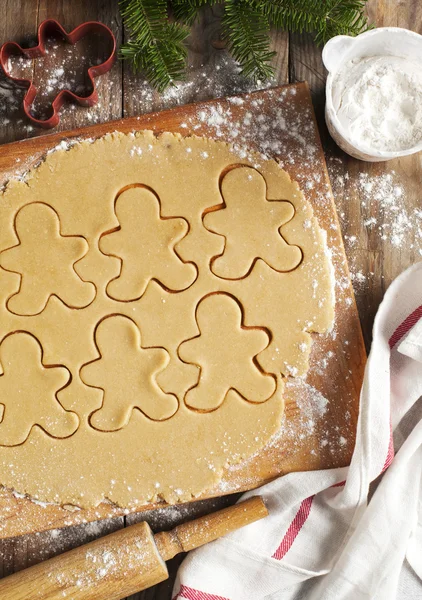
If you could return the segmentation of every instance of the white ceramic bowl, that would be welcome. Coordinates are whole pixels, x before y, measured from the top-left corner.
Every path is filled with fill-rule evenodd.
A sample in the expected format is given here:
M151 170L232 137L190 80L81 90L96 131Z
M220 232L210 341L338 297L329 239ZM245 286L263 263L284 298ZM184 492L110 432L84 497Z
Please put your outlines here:
M332 92L333 82L337 73L344 63L356 58L375 56L392 56L412 59L421 65L422 55L422 36L406 29L391 27L386 27L368 31L355 37L345 36L337 36L328 41L323 50L322 55L323 62L329 73L326 82L326 103L325 116L328 129L335 142L346 152L353 157L370 162L384 161L422 151L422 141L412 148L401 151L382 151L375 149L368 152L368 148L361 148L348 138L347 133L338 118L333 105Z

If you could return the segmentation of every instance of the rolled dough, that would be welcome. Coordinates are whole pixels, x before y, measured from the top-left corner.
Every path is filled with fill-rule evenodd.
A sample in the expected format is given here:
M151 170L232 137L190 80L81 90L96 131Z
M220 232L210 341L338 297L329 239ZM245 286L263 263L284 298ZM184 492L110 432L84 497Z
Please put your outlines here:
M224 469L259 451L279 428L283 410L283 387L286 377L307 373L312 332L324 333L332 327L334 311L330 265L323 234L304 195L279 165L258 155L244 160L228 145L208 139L143 132L127 135L117 133L53 152L22 181L11 180L0 198L0 484L43 501L92 507L105 500L127 507L162 499L168 502L189 501L217 483Z

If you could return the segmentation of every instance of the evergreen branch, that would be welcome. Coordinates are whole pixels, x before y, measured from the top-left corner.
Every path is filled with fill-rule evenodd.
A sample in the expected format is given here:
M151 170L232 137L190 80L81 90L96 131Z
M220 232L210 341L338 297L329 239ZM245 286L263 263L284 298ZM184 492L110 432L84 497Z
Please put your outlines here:
M315 39L318 44L324 43L333 36L342 34L357 35L369 28L367 19L363 12L367 0L320 0L316 1L302 0L245 0L252 6L259 6L268 19L272 26L294 32L309 32L315 34Z
M355 36L372 28L369 24L366 16L363 11L366 0L348 0L348 2L344 2L342 7L338 4L331 9L326 19L326 29L315 33L315 40L317 44L324 44L332 37L339 35L351 35Z
M120 0L121 11L125 26L129 29L130 40L121 46L120 56L130 62L134 71L144 70L146 76L153 86L162 91L176 80L182 78L185 71L187 51L184 43L189 33L189 29L178 23L169 23L168 18L166 0Z
M121 11L124 23L129 32L129 40L121 47L120 56L129 61L135 71L143 70L151 84L161 91L184 75L187 52L185 44L189 33L188 25L192 25L204 5L224 4L225 8L222 25L224 38L233 56L241 65L243 74L254 79L267 80L273 73L271 60L275 53L270 51L269 27L296 32L311 32L317 43L321 44L338 34L357 35L370 28L364 10L367 0L170 0L120 0ZM169 22L168 5L172 6L174 16L179 22Z
M221 3L225 0L173 0L172 5L174 13L175 18L187 24L187 25L191 25L194 23L198 16L200 9L206 5L212 6L218 3Z
M223 36L228 43L231 52L236 61L240 63L243 75L256 80L265 80L273 76L273 69L270 63L275 53L270 51L269 46L270 42L268 34L270 28L268 18L259 7L259 3L252 4L244 0L225 0L225 12L223 18Z

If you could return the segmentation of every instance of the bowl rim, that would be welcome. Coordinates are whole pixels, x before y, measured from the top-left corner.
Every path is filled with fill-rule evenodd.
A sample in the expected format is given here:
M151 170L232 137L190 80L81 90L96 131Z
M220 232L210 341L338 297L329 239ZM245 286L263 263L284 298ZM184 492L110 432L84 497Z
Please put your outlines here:
M344 63L344 59L341 59L336 69L328 72L325 89L326 89L326 113L329 117L338 134L352 147L359 153L369 157L391 159L410 155L418 152L422 150L422 140L412 147L404 150L396 151L391 151L379 150L360 146L351 140L339 119L333 105L332 94L333 80L339 69ZM324 60L324 56L329 50L329 45L331 41L339 38L348 38L353 40L353 44L358 44L361 39L384 34L391 34L412 37L419 39L422 49L422 35L418 33L404 28L396 27L381 27L361 33L355 37L342 35L331 38L324 47L322 55Z

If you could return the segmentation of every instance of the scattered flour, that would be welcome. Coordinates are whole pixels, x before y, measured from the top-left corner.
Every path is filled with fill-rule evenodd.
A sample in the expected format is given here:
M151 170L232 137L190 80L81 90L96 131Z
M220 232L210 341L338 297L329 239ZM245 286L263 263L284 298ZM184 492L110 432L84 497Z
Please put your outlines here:
M344 239L350 272L354 287L357 292L363 290L376 275L375 271L359 263L360 255L356 251L358 244L367 244L370 250L370 240L376 238L385 243L386 252L389 248L396 252L401 252L404 248L415 256L415 260L422 256L422 209L413 206L408 197L403 184L403 178L394 170L379 173L374 167L374 172L359 173L357 177L352 180L348 172L343 171L343 162L338 159L333 158L328 161L328 166L333 189L334 197L342 198L346 206L349 201L354 201L358 196L361 214L354 233L348 233L344 235ZM345 211L339 211L339 217L346 230L351 230L350 215Z
M2 75L0 78L0 126L5 127L17 119L17 116L20 111L24 93L21 89L17 88L10 80L4 79ZM22 124L22 119L20 121Z
M302 435L313 433L317 422L327 411L329 400L319 391L314 387L305 381L290 379L286 385L286 390L294 395L297 405L300 410L300 416ZM289 429L284 422L282 425L282 430L284 427L286 435L289 435ZM298 431L295 427L294 431Z
M363 220L364 227L368 229L375 229L378 233L382 240L389 240L393 246L397 248L401 246L416 225L417 236L421 241L422 250L422 233L420 228L422 224L422 210L418 209L409 212L406 207L403 188L398 181L395 171L379 175L371 176L366 173L360 173L358 180L358 190L360 194L362 208L375 213Z

